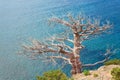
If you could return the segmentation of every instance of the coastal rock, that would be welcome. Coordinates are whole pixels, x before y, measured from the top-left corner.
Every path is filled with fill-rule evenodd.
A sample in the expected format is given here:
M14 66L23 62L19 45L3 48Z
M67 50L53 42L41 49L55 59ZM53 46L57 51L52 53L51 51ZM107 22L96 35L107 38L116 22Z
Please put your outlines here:
M74 80L111 80L112 76L111 75L111 70L116 67L120 67L120 65L109 65L107 66L101 66L99 69L95 70L91 70L90 73L92 75L85 76L83 73L79 74L73 75ZM96 74L99 76L94 76Z

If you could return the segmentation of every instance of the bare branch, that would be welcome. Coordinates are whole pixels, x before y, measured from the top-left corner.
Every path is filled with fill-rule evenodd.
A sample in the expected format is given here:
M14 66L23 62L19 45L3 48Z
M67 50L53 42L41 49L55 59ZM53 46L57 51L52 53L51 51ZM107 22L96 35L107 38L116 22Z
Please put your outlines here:
M105 24L102 26L100 26L100 21L96 19L95 19L94 23L88 23L90 24L86 23L86 27L84 30L83 29L81 33L80 31L80 36L86 36L87 34L87 36L95 34L99 34L110 28L111 28L112 24L111 26L107 21L107 24Z
M67 39L67 37L60 38L54 37L53 37L49 39L46 39L51 42L51 46L60 47L64 48L62 49L66 49L66 48L70 50L71 52L73 49L71 47L65 44L65 40L68 40L73 41L69 39ZM58 42L59 43L54 43L54 42ZM68 52L68 51L67 50L67 52Z
M72 27L72 25L68 22L58 18L51 18L50 21L59 23L69 27Z
M96 63L90 64L85 64L81 66L83 67L88 67L93 66L104 63L105 62L108 60L109 60L110 57L114 51L109 50L111 49L106 49L106 53L104 54L105 58L104 60L98 61Z
M58 52L61 53L68 55L70 53L72 53L63 49L65 48L66 48L66 47L71 49L73 49L68 46L64 44L65 45L57 44L52 43L51 46L52 48L52 46L57 47L59 48Z
M74 43L73 40L69 39L65 39L68 41L72 43Z
M69 46L64 43L63 46L65 47L71 51L73 51L73 49Z
M81 66L83 67L88 67L93 66L104 63L105 62L109 59L105 58L104 60L96 62L97 63L91 64L85 64Z
M69 62L67 63L70 64L71 64L70 59L62 56L49 56L46 58L55 59L61 59Z
M39 47L35 46L30 46L24 45L22 46L24 49L25 50L28 52L36 53L40 54L41 53L54 52L55 53L59 51L56 50L52 50L54 49L47 47L49 46L43 45L39 45Z
M27 53L31 53L31 56L34 56L38 54L52 53L58 54L56 53L61 53L67 56L68 58L69 56L69 54L72 53L66 50L63 49L66 48L66 47L70 49L73 49L68 46L64 44L63 45L61 44L54 44L56 43L46 44L42 43L36 40L33 40L32 42L32 46L23 45L22 48L23 46L24 51L29 52Z
M70 23L74 24L72 23L76 23L76 21L70 13L67 15L68 19L69 17Z
M46 40L51 41L52 41L52 40L60 42L68 41L72 43L73 43L73 40L70 39L66 37L59 38L55 37L53 37Z

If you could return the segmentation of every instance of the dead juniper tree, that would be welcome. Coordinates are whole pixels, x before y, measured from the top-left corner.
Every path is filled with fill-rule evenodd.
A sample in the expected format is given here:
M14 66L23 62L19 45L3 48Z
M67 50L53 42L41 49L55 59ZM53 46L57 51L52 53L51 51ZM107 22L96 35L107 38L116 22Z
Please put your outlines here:
M42 60L47 60L51 61L56 62L57 59L61 59L65 61L67 63L71 65L72 67L71 73L74 74L81 73L81 69L84 67L90 66L94 66L101 63L105 62L109 57L110 50L107 50L107 54L105 59L101 61L99 61L93 64L82 64L82 62L80 60L80 51L85 47L82 44L83 41L87 40L91 37L102 33L104 32L111 27L111 25L108 21L104 24L102 24L100 20L95 18L92 18L84 16L79 15L79 16L74 17L71 15L67 15L67 19L63 19L56 17L52 17L49 21L49 22L61 24L65 27L68 27L71 32L72 33L69 35L64 35L64 34L61 36L54 36L49 39L48 40L43 42L36 40L32 40L32 45L23 45L23 48L26 54L30 56L38 58L42 58ZM68 44L65 43L68 42L72 44L72 46ZM72 36L74 37L70 38L71 34Z

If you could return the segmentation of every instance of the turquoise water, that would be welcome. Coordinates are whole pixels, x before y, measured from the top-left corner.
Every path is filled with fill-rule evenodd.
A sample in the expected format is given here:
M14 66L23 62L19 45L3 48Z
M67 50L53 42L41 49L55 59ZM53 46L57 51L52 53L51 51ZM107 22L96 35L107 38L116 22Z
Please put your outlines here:
M85 47L87 48L83 50L81 54L83 63L92 63L99 60L103 59L102 53L105 52L105 47L106 49L107 45L112 46L113 46L113 49L118 48L120 48L120 1L118 0L45 0L47 1L41 0L0 0L0 80L34 80L36 75L42 74L42 72L52 69L55 69L55 67L49 66L43 63L40 62L42 61L31 60L24 56L18 55L17 52L20 48L21 44L28 41L31 38L42 39L42 40L50 34L60 32L58 31L63 30L59 27L54 28L48 27L47 23L47 19L54 15L54 16L58 16L62 17L63 16L69 12L76 14L80 12L84 12L86 15L97 16L102 17L103 20L107 19L113 22L114 26L111 34L104 35L84 42ZM120 53L116 53L116 54L111 57L113 58L120 58ZM66 68L62 69L69 75L68 73L70 68Z

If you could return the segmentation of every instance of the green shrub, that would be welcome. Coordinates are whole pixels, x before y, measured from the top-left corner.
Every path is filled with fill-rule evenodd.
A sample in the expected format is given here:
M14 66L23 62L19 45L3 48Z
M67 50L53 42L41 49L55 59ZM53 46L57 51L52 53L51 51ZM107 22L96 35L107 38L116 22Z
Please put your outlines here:
M95 74L92 76L97 77L98 77L98 74Z
M83 73L85 76L91 75L90 74L89 70L84 70Z
M70 79L60 70L54 70L46 72L42 75L44 76L37 76L37 80L72 80L74 79Z
M114 60L110 60L104 63L106 65L112 65L112 64L116 65L120 65L120 60L118 59L112 59Z
M37 76L36 79L39 80L47 80L47 78L43 76Z
M113 68L111 72L111 74L114 80L120 80L120 68L116 67L117 68Z

